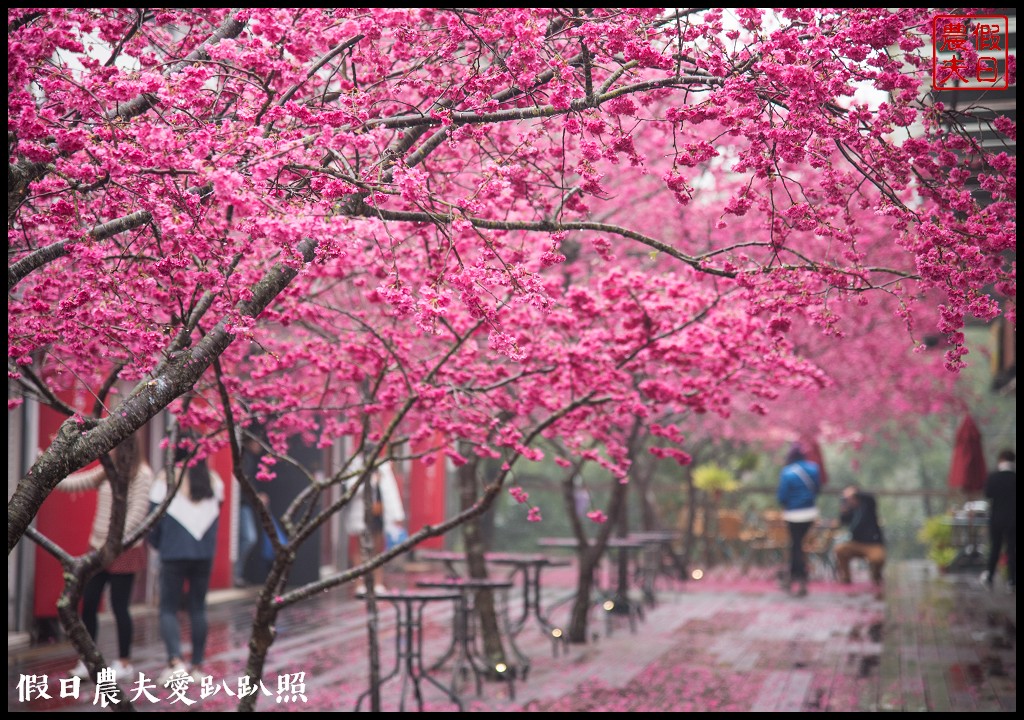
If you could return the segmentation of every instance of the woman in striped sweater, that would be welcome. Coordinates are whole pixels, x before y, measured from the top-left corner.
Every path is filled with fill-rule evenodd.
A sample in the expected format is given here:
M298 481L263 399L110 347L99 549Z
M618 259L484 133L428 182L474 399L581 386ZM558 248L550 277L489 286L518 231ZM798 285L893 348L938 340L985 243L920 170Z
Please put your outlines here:
M129 678L134 671L131 664L133 625L129 609L135 575L145 567L147 552L144 542L138 542L131 548L125 550L109 565L103 568L88 580L83 591L82 610L83 623L95 643L98 630L98 612L104 590L109 583L110 589L110 605L116 622L119 658L111 666L118 678ZM141 525L148 512L150 491L154 478L153 471L143 458L142 437L136 432L117 446L111 453L115 466L125 471L130 479L128 489L124 538ZM91 549L101 549L106 541L113 504L112 486L102 464L93 468L69 475L57 486L61 491L76 492L98 489L97 505L89 540ZM85 679L90 674L81 659L70 674Z

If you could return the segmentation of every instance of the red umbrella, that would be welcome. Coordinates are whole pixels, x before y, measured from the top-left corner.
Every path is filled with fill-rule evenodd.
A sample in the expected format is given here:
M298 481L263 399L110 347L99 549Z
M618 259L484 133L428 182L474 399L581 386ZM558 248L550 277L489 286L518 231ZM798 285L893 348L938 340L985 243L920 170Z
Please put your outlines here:
M957 430L948 480L949 487L960 490L969 495L981 493L984 487L987 471L981 435L972 417L968 413Z

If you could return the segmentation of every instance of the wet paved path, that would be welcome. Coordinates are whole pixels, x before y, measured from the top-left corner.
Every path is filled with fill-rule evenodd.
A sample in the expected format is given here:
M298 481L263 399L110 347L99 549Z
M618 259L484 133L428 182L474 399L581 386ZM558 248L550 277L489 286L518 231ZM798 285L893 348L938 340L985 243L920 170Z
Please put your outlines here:
M615 616L610 626L596 614L590 628L599 638L556 654L550 637L529 623L517 640L531 662L528 678L514 683L485 682L479 697L473 685L456 676L465 711L530 712L610 711L615 712L717 711L739 712L908 711L983 712L1016 710L1016 596L983 588L973 575L938 576L927 562L909 562L890 565L885 601L874 600L864 577L847 587L828 581L812 582L809 597L793 599L774 586L771 570L754 568L745 574L732 567L715 568L701 581L659 583L656 606L647 608L633 633L625 616ZM366 606L342 588L283 614L268 662L267 695L260 698L257 710L352 710L368 682ZM57 698L58 680L75 661L68 644L9 650L9 711L99 711L93 700L94 684L86 680L78 700ZM247 590L220 593L211 606L208 673L235 684L246 659L250 600ZM153 610L142 607L136 614L136 669L154 678L164 659ZM444 654L451 637L451 602L428 604L424 620L424 656L428 663ZM304 670L306 703L276 703L277 677ZM53 699L19 703L17 685L22 674L47 675ZM564 597L575 576L572 567L545 574L544 605ZM385 674L394 662L394 612L386 607L381 615L382 665ZM452 711L458 709L437 689L426 683L422 695L427 711ZM223 691L192 706L203 711L234 709ZM400 686L397 678L383 687L384 710L396 710ZM390 586L408 586L435 573L389 574ZM103 652L113 651L115 637L110 619L104 617L100 637ZM162 698L158 703L140 702L138 710L165 712L185 709ZM437 670L436 677L446 685L454 680L450 662ZM406 709L415 709L416 701L407 696Z

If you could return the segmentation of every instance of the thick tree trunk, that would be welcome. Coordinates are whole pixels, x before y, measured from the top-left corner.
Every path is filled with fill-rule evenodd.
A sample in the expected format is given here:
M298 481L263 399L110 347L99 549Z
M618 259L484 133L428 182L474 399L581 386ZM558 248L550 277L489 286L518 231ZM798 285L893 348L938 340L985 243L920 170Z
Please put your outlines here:
M584 550L579 553L579 563L576 593L571 610L568 631L568 642L579 644L588 642L588 626L596 573L600 560L600 553L594 548Z
M616 590L616 602L628 603L629 599L625 596L629 583L629 555L625 549L621 548L616 551L616 573L617 583ZM616 537L624 540L628 534L628 494L624 493L622 505L616 524Z
M275 560L264 586L258 594L249 643L249 653L245 673L249 678L250 685L258 688L264 673L267 655L276 637L276 624L278 608L274 600L277 588L283 586L283 577L286 573L286 565L290 564L288 560L278 556ZM261 693L257 692L239 700L238 708L239 712L256 712L256 703Z
M686 515L682 551L680 557L680 569L684 578L689 576L689 569L693 556L695 541L695 534L694 529L697 509L696 504L696 492L691 474L687 472L684 480L686 488Z
M504 645L493 591L486 589L476 591L474 606L482 638L488 668L495 668L500 665L511 666ZM488 579L488 573L484 555L487 550L484 540L481 515L475 515L463 524L462 530L467 556L468 575L475 579ZM457 474L459 486L460 509L464 511L472 506L478 498L478 474L480 461L478 457L460 467ZM471 453L460 447L463 455L472 457ZM488 675L489 679L501 679L495 671L493 677Z

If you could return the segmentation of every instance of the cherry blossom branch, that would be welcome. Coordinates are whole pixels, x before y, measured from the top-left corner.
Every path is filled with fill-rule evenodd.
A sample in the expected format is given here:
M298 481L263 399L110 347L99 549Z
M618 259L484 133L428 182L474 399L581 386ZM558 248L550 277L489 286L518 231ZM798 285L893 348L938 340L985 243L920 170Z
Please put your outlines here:
M447 117L452 126L499 123L558 116L598 107L602 104L625 94L632 94L645 90L682 87L693 84L707 85L709 78L695 75L686 75L646 81L607 92L590 99L586 98L571 100L567 109L552 105L527 108L515 108L484 113L472 112L452 112ZM364 124L368 128L380 127L399 129L415 127L423 125L436 126L446 124L441 118L419 115L405 115L393 117L367 120Z
M312 64L303 81L296 83L283 94L278 101L277 104L282 106L289 101L302 86L307 81L311 78L326 64L332 59L341 53L349 49L365 38L365 34L358 34L340 43L322 56L321 58Z
M139 384L116 410L85 434L71 421L64 421L50 446L36 461L20 481L9 501L9 523L8 536L9 554L47 496L61 479L101 454L109 451L173 401L193 387L215 358L222 354L234 340L235 334L228 329L230 320L224 318L193 347L168 360L161 373ZM263 279L252 288L252 299L237 303L240 316L255 318L284 290L299 273L300 268L279 263L268 270ZM304 263L313 262L317 242L304 240L295 250Z
M405 401L392 415L373 454L366 462L367 467L349 492L345 493L334 503L318 513L316 517L307 516L304 522L292 524L289 541L295 546L299 545L334 514L348 503L368 476L370 471L377 463L377 458L383 445L388 443L400 424L419 400L419 395L409 388L410 392ZM455 340L445 353L435 361L432 367L424 376L421 382L425 384L431 383L436 375L450 360L483 323L481 318L475 325L460 336L453 332ZM290 517L294 510L307 503L307 510L314 507L315 503L310 500L310 494L314 492L319 493L321 489L312 482L294 498L284 516ZM339 473L326 484L332 484L340 482L342 478Z
M25 536L33 541L61 563L65 568L74 562L75 557L71 555L55 542L45 535L34 526L29 526L26 530Z
M516 462L523 456L517 452L493 482L485 487L479 499L466 509L437 524L425 525L400 543L358 566L282 594L276 600L276 605L281 608L287 607L316 594L341 585L365 574L385 564L392 559L406 553L425 539L440 536L470 519L483 513L490 507ZM588 404L607 402L593 399L598 391L594 389L585 396L552 413L527 433L522 444L525 448L546 429L569 413ZM345 503L354 493L354 489L346 494Z
M48 173L55 171L54 163L23 160L16 163L8 163L8 215L9 221L13 218L27 195L30 185ZM15 143L9 132L9 144Z
M76 415L78 410L60 399L40 377L34 372L30 366L19 366L9 360L9 376L14 379L27 395L34 393L39 396L39 402L53 408L68 417Z
M209 59L207 49L225 39L234 38L241 34L246 25L245 22L237 20L235 16L241 9L232 9L220 26L214 31L212 35L202 42L180 61L174 64L164 72L165 76L170 77L196 61ZM113 111L107 113L107 120L119 119L125 121L144 113L159 103L159 98L151 93L145 93L124 104L119 106Z
M8 24L8 33L9 35L21 27L44 15L44 12L28 12L24 15Z
M67 240L59 241L36 251L12 264L9 268L8 289L10 293L16 285L30 273L57 259L67 256L71 245L88 240L102 240L143 226L151 222L152 216L148 211L139 211L130 215L122 217L94 227L87 232L85 237L80 240Z
M477 228L496 230L518 230L550 233L587 230L615 235L630 239L671 256L704 273L724 277L735 277L735 272L709 267L702 263L698 257L690 256L663 242L636 231L619 226L602 223L582 221L559 222L547 221L497 221L474 216L460 215L460 219L464 219ZM359 214L365 217L377 217L384 220L415 222L427 222L440 225L448 225L453 218L449 215L440 215L424 212L410 212L364 207Z

